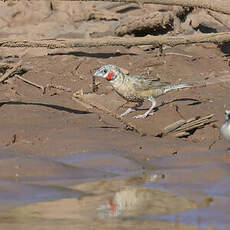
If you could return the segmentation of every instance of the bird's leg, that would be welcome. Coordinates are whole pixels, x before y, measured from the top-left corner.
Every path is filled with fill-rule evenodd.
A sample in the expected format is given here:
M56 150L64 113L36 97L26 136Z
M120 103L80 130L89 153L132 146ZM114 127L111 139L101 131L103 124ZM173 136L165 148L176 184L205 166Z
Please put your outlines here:
M120 117L122 117L130 113L131 112L136 111L138 106L139 107L144 103L142 102L138 102L138 104L136 106L128 108L125 112L120 115Z
M151 97L147 99L152 102L152 104L150 108L147 110L149 111L147 111L143 114L135 116L135 118L145 118L149 115L153 115L154 114L150 112L156 107L156 100L152 97Z

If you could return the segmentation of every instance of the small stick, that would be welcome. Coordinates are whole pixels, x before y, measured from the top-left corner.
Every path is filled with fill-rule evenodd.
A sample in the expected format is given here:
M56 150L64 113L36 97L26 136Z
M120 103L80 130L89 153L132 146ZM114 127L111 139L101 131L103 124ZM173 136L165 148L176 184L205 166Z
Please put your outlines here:
M80 61L78 65L76 66L75 70L76 72L79 68L82 62Z
M194 58L194 56L180 53L172 52L166 52L163 54L167 55L171 55L182 56L190 58Z
M1 83L11 76L12 75L19 71L19 70L21 67L22 60L20 60L13 68L8 70L1 78L0 76L0 83Z
M29 84L35 87L42 89L44 92L45 88L45 87L42 86L32 82L33 81L30 81L18 75L16 75L16 77Z

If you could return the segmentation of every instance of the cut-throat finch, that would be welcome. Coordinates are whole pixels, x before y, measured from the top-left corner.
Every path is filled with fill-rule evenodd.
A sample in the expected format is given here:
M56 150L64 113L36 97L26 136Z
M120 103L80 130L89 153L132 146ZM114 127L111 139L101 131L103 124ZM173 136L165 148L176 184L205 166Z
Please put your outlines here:
M145 100L149 100L152 103L149 109L143 114L135 116L135 118L144 118L148 116L153 114L152 111L156 106L156 98L172 90L177 89L188 88L192 86L188 84L171 84L167 82L162 82L142 76L136 75L127 75L122 72L119 68L114 65L109 64L104 66L103 66L97 70L94 74L94 76L101 77L109 81L112 85L115 91L122 97L127 101L135 102L139 103L135 107L129 108L125 112L120 115L123 116L133 111L137 110L137 108L141 106Z

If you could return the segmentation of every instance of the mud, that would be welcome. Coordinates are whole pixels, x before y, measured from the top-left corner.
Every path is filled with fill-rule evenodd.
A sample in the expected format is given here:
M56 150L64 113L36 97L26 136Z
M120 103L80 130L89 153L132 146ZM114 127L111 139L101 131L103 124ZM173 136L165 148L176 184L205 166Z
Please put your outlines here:
M229 107L229 44L218 46L214 44L196 44L171 48L163 46L163 54L149 46L64 49L51 50L34 48L0 48L1 62L14 64L21 60L30 70L21 76L47 89L45 91L29 84L14 76L5 81L0 87L0 169L0 229L126 229L229 229L229 167L230 157L227 151L230 144L221 137L219 130L224 121L224 110ZM175 8L163 6L140 6L134 3L126 5L118 3L55 2L52 6L46 1L0 2L0 39L26 39L31 40L48 39L104 37L113 35L121 20L125 22L126 16L140 17L155 10L170 12ZM153 115L143 119L136 119L132 116L145 112L149 105L147 101L139 111L120 119L119 115L126 109L125 101L114 92L108 82L96 78L94 87L92 75L96 69L105 64L116 64L131 74L141 74L174 83L183 82L193 84L193 88L169 93L157 99L159 106L162 101L166 103L158 107ZM186 138L176 138L173 133L159 137L155 137L167 126L179 120L208 115L214 114L212 122L192 131ZM213 28L217 31L226 31L226 27L215 20L203 10L196 10L181 24L182 34L200 33L197 28Z

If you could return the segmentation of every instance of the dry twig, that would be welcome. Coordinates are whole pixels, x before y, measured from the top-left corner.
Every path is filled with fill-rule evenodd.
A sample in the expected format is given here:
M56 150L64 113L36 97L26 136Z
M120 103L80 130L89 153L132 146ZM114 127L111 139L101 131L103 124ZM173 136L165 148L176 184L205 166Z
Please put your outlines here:
M32 85L33 86L43 90L43 93L45 89L46 88L33 82L22 77L18 75L15 75L15 76L28 84Z

